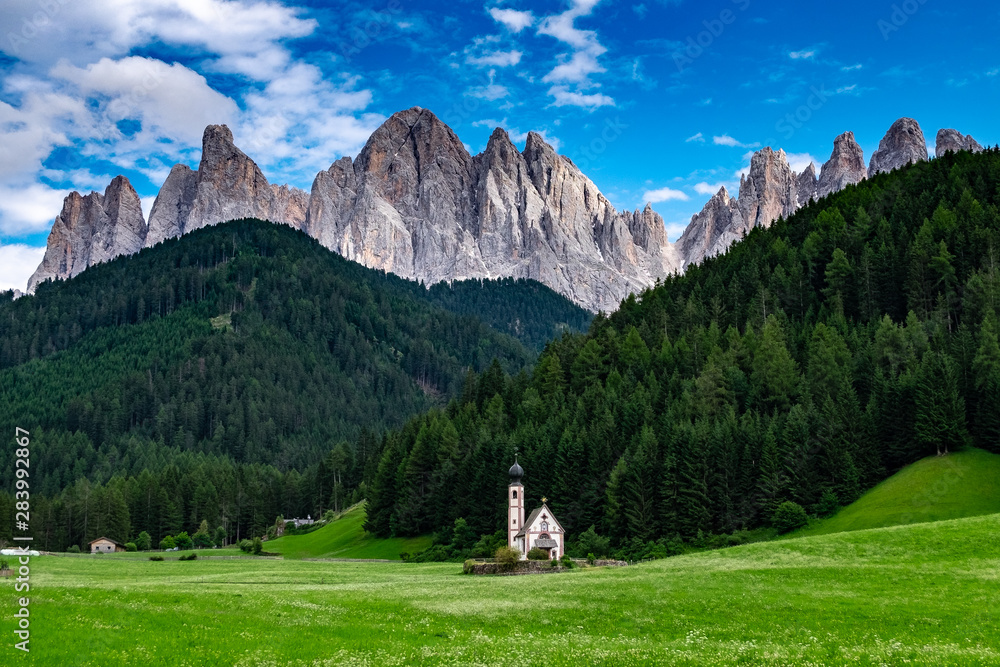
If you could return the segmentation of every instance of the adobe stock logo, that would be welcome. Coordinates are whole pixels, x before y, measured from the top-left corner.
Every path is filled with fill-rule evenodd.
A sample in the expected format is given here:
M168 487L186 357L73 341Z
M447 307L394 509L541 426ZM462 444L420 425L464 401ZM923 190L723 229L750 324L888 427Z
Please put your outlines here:
M832 93L826 90L822 84L818 88L813 85L810 89L811 93L804 103L796 108L793 112L789 112L775 124L775 129L780 132L785 140L790 140L797 130L802 128L813 117L814 113L820 110L828 100Z
M725 31L727 27L735 22L738 15L731 9L727 8L721 11L716 19L704 20L702 24L705 29L687 38L685 47L673 53L673 61L680 73L687 67L693 64L695 60L705 53ZM742 12L749 8L751 0L730 0Z
M876 24L882 36L884 41L888 41L891 34L902 28L919 10L928 0L904 0L904 2L891 5L892 11L888 20L884 19L880 19Z

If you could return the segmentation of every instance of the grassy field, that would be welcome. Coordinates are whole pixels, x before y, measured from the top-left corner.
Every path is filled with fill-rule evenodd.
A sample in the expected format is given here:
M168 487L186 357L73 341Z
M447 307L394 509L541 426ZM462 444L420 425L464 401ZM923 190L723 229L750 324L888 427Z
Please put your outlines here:
M313 532L302 535L290 535L266 542L264 546L266 552L282 554L287 559L318 558L398 559L401 552L414 554L431 546L431 537L378 539L364 532L363 526L365 516L363 504L359 504L328 525Z
M837 514L797 532L795 536L816 535L1000 513L1000 456L980 449L972 448L942 457L928 457L910 465L872 489L854 503L840 510Z
M461 574L458 564L340 563L276 560L149 561L50 556L33 559L31 602L32 653L14 656L9 632L1 652L3 665L225 665L252 666L535 665L549 667L588 665L995 665L1000 663L1000 515L770 542L677 557L626 568L583 570L525 577L474 577ZM0 584L2 617L9 620L16 597L9 580Z

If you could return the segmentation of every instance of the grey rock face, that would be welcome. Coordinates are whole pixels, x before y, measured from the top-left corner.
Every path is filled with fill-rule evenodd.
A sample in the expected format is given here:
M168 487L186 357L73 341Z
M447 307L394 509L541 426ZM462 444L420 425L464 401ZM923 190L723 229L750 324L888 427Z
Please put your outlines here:
M235 145L231 131L224 125L211 125L206 128L203 137L203 152L198 171L193 171L184 165L175 165L159 193L151 211L146 245L151 246L165 239L176 237L192 230L230 220L252 217L290 225L299 229L304 225L309 196L303 191L269 184L258 166Z
M829 159L822 167L817 188L817 198L822 198L832 193L840 191L848 185L855 184L865 179L867 175L863 152L855 139L853 132L847 131L835 138L833 150Z
M743 220L738 201L730 197L724 186L712 197L700 213L693 216L689 224L677 242L677 251L683 259L683 266L700 263L704 259L724 252L733 243L739 240L750 229Z
M935 156L940 157L949 151L958 152L963 150L973 152L981 152L984 148L970 135L963 135L958 131L954 129L940 129L936 137Z
M818 181L814 165L811 161L804 171L796 176L796 186L798 206L804 206L810 202L818 199Z
M888 172L904 166L928 159L927 148L924 136L917 122L913 119L904 117L899 119L892 124L880 143L878 149L872 154L868 171L869 176L884 172Z
M591 310L613 310L629 292L637 292L680 267L680 260L667 238L662 219L651 210L619 213L571 161L559 155L535 133L529 133L523 153L517 150L504 130L496 129L483 153L472 158L452 131L428 110L414 108L394 114L372 136L356 160L341 159L315 178L304 229L329 248L359 263L430 283L447 280L509 276L537 279Z
M739 206L742 218L749 229L758 226L768 227L780 217L789 217L798 207L797 188L796 179L788 164L786 156L783 150L775 152L768 146L752 155L749 173L741 178L739 197Z
M28 281L28 292L32 293L41 282L51 278L66 279L77 275L88 267L124 254L133 254L143 247L146 235L146 225L142 215L140 199L128 180L119 175L109 184L103 195L93 192L85 196L73 192L65 198L62 211L55 220L47 242L47 247L42 262Z

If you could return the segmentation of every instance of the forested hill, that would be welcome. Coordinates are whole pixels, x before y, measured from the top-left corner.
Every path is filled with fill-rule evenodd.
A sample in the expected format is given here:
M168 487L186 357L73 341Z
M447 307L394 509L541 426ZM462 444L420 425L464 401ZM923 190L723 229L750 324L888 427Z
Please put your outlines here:
M793 501L820 515L848 502L892 472L925 455L955 450L969 443L1000 452L1000 348L997 337L1000 288L1000 150L954 154L875 177L811 205L767 229L757 228L728 252L625 302L611 317L597 317L586 335L565 335L548 345L530 377L505 378L493 368L446 409L419 417L389 437L368 493L368 528L376 533L408 535L446 528L460 515L480 534L503 527L506 472L518 450L530 508L544 496L571 535L593 526L631 553L641 553L652 540L692 539L767 525L780 502Z
M42 284L34 297L0 301L0 432L13 433L16 425L32 431L32 493L52 497L85 477L95 483L144 471L167 478L163 506L172 505L170 529L196 528L202 517L211 521L246 520L242 534L279 514L315 513L329 504L331 489L316 480L317 465L341 441L362 442L361 451L340 447L342 484L358 485L374 435L457 395L470 368L482 371L495 359L511 374L533 362L536 355L513 337L497 332L477 318L520 319L535 339L561 324L584 327L591 316L551 290L529 283L500 285L485 281L428 290L421 285L347 261L292 228L256 221L239 221L205 229L87 270L70 281ZM238 478L236 467L271 489L258 491L251 518L239 517L236 486L224 490L222 480ZM0 448L0 469L9 488L13 482L13 448ZM70 542L94 538L73 520L66 519ZM463 304L461 294L471 294L470 305ZM143 515L166 513L146 508Z

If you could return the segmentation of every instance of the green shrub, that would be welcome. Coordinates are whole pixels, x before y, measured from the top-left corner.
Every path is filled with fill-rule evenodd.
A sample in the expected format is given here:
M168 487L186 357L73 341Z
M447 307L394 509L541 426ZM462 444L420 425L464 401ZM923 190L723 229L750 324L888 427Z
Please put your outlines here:
M564 554L560 559L561 564L565 567L569 569L574 568L575 564L572 558L568 554Z
M8 561L4 559L0 559L0 570L5 570L9 569L9 563Z
M592 552L587 554L586 559L589 565L594 565L596 558L595 556Z
M549 552L540 548L535 547L529 550L527 554L527 559L537 561L550 560Z
M136 546L139 551L146 551L150 549L152 545L152 540L150 535L147 531L142 531L137 537L135 541Z
M174 538L175 546L183 550L191 549L195 544L192 539L186 531L182 531Z
M469 559L464 561L463 566L463 574L472 574L476 565L476 560Z
M808 524L808 516L803 508L796 503L790 501L786 501L777 508L772 519L772 523L779 533L783 534L804 526Z
M67 553L77 553L77 554L81 552L79 545L75 544L74 544L67 548Z
M263 552L262 544L262 540L258 537L253 539L251 551L253 555L259 555Z
M180 556L178 560L183 561L192 561L197 559L197 554L193 552L189 554L184 556Z
M135 552L137 551L137 547L136 543L132 542L127 542L125 546L127 552Z
M506 545L507 539L507 534L503 529L493 534L482 535L477 542L473 545L469 555L474 558L485 558L492 557L498 548Z
M494 557L497 563L503 565L512 566L520 560L521 552L516 548L506 546L502 546L496 550Z
M570 549L571 553L582 556L591 553L601 557L607 556L610 552L610 538L603 537L596 533L594 525L580 535Z
M442 545L434 545L425 550L413 555L410 559L410 562L416 562L420 563L429 562L444 562L452 560L452 556L448 549Z
M239 547L242 552L248 553L252 553L253 547L253 542L248 539L244 539L239 542Z
M159 544L159 548L162 550L167 550L175 548L177 545L173 537L168 535L162 539Z
M149 557L150 562L151 561L163 561L164 557L160 555L153 555Z
M816 514L821 517L826 517L835 513L839 506L839 500L835 492L827 488L821 496L819 500L813 507Z

